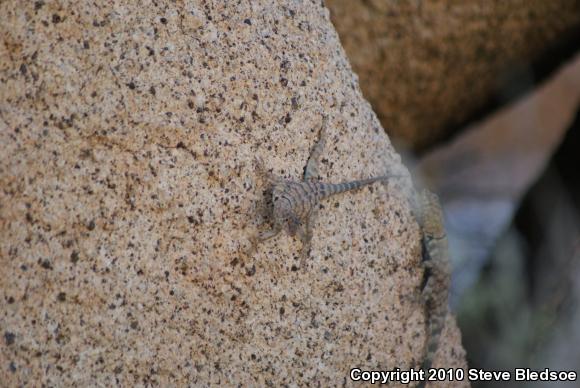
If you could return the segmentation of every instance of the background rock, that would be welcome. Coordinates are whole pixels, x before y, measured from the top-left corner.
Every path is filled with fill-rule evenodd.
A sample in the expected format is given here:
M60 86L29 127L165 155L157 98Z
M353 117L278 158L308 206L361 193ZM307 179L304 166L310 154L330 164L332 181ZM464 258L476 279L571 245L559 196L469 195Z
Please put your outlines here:
M324 113L329 115L330 136L321 171L324 180L339 181L404 169L368 104L363 100L325 8L318 3L251 2L251 6L161 1L138 4L118 0L102 7L81 2L4 2L0 4L0 276L1 377L6 386L43 385L229 384L277 385L315 381L326 385L347 382L351 367L390 369L416 366L423 351L424 329L422 312L405 297L420 287L418 231L408 208L402 183L371 187L324 202L316 225L308 271L295 271L301 243L285 235L264 244L252 258L242 254L250 236L264 221L259 211L265 202L250 161L258 153L277 174L299 178ZM466 366L455 322L450 316L437 365L452 367Z
M580 55L574 58L548 80L528 95L496 112L485 120L470 127L452 141L424 154L417 164L414 175L439 194L446 213L446 225L454 267L452 306L480 276L482 270L499 239L509 226L525 195L542 174L573 123L580 106Z
M539 0L523 1L519 0L499 1L480 0L459 2L450 0L405 2L377 0L360 1L340 0L326 0L333 20L352 65L359 78L364 95L368 98L388 133L415 148L422 147L443 136L451 129L462 124L489 103L493 94L510 93L499 89L503 79L516 69L539 57L548 47L563 38L571 29L580 27L580 1L561 0L549 1Z

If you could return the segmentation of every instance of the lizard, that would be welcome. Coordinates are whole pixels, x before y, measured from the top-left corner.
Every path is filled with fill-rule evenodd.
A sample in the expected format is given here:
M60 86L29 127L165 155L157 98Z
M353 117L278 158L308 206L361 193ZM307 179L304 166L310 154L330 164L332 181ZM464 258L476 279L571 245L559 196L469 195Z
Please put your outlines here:
M444 226L443 212L437 195L427 190L422 190L417 196L416 213L422 236L422 253L423 259L422 264L425 269L426 281L421 293L426 319L427 332L424 355L421 368L427 374L431 367L440 342L440 337L445 325L448 308L448 297L450 281L450 263L447 238ZM418 388L424 388L428 376L418 384Z
M291 236L298 236L302 242L301 267L304 267L309 253L312 236L312 223L317 213L319 202L324 199L347 191L356 190L378 181L385 181L390 178L396 177L400 175L386 175L335 184L318 181L318 163L326 142L328 117L324 116L318 142L313 146L307 163L302 181L287 180L270 173L265 167L260 157L256 158L255 163L260 176L267 182L271 196L271 207L268 212L273 225L272 229L258 234L251 238L252 242L249 252L253 252L258 244L276 236L283 230Z

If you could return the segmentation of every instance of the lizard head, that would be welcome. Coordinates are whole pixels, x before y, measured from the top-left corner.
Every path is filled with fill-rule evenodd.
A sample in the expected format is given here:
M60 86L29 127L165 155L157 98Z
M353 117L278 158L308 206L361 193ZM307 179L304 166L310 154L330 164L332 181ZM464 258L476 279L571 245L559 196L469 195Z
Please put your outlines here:
M441 207L439 199L437 195L427 190L423 190L420 194L421 207L420 214L420 222L425 238L429 240L436 239L440 239L445 237L445 231L443 223L444 218L443 211Z

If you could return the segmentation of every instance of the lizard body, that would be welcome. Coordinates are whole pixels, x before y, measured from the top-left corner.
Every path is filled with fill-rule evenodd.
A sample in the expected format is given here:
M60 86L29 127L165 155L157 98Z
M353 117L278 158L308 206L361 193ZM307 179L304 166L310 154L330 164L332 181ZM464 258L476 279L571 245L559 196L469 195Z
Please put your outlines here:
M423 190L418 196L418 221L422 231L423 263L426 270L427 280L423 289L422 293L427 323L427 335L425 347L425 352L421 368L427 373L432 364L439 345L441 334L444 328L448 309L448 296L450 280L450 264L447 238L444 226L443 212L437 196L427 190ZM423 380L418 386L422 388L427 381Z

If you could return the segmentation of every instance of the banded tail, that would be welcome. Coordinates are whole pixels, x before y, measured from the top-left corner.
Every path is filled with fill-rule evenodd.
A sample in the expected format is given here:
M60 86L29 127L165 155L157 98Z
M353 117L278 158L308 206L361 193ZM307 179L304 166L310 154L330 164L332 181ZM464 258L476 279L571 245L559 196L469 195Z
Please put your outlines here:
M447 313L446 307L442 312L440 308L429 318L428 333L428 338L426 342L426 350L422 365L421 366L421 370L425 371L425 380L421 381L417 386L419 388L424 388L425 386L428 375L428 371L432 366L437 350L439 347L440 338L445 325L445 321Z
M369 185L378 181L386 181L390 178L402 177L399 175L386 175L382 176L376 177L366 179L336 184L320 184L325 187L321 187L321 199L334 195L345 192L359 189L365 186Z

